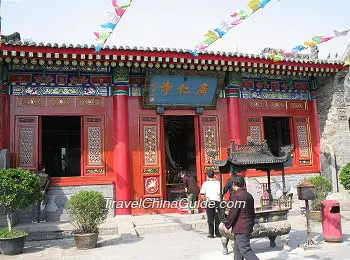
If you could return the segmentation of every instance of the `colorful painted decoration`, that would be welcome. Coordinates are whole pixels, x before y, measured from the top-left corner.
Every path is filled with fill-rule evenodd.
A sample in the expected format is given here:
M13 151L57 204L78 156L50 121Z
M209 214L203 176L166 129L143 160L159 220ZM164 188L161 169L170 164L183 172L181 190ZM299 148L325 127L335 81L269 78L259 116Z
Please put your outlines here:
M98 43L95 47L95 52L100 52L102 48L116 27L121 18L125 13L127 8L130 7L132 0L129 1L129 4L119 6L117 2L117 0L112 0L112 4L114 8L115 12L115 13L108 12L107 21L99 26L102 28L101 32L94 32L94 34Z
M287 52L283 50L280 50L276 52L270 54L269 57L275 62L283 60L286 58L293 56L299 52L306 49L317 45L338 37L345 36L350 32L350 29L342 31L340 31L334 30L334 36L332 36L326 37L317 35L312 37L312 41L308 41L303 43L303 45L299 45L295 47L290 51L292 52Z
M196 45L195 49L189 52L195 56L198 56L200 52L202 52L212 44L216 41L221 38L231 29L250 17L254 13L260 9L265 7L271 0L250 0L247 4L247 10L241 10L237 12L232 13L229 18L223 21L220 26L212 30L208 30L206 34L204 34L204 39L200 43Z

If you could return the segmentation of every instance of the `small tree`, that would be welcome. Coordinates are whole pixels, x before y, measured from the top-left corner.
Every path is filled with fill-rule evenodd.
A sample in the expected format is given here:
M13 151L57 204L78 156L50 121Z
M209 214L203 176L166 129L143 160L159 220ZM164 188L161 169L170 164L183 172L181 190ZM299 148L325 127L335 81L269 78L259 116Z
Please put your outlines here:
M8 229L10 233L12 231L10 215L17 211L25 208L39 200L42 196L41 189L38 177L30 171L19 168L14 169L10 168L11 169L0 169L0 203L4 208L7 219Z
M66 205L67 212L69 216L70 222L76 227L83 233L98 233L98 226L104 222L107 217L108 212L108 208L106 206L106 201L101 193L96 191L81 191L71 196Z
M344 187L346 190L350 190L350 162L349 162L342 168L339 174L339 178L340 182Z
M332 186L330 182L325 178L322 176L314 176L316 177L311 177L307 180L309 181L315 185L316 193L316 199L311 201L313 202L311 204L313 210L318 211L321 209L321 202L326 199L327 196L330 191L331 193L332 187Z

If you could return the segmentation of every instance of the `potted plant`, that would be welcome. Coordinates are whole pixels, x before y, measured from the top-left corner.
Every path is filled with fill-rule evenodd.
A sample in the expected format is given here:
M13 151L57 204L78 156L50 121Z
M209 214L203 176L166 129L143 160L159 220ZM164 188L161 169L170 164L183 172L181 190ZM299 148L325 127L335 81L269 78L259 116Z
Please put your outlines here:
M39 180L36 175L30 171L18 168L14 169L10 168L11 169L0 169L0 205L4 207L7 220L7 228L0 230L0 253L7 255L12 255L19 254L23 252L25 236L29 235L25 232L18 231L12 228L11 218L12 214L19 210L23 209L34 203L41 198L42 195Z
M346 190L350 190L350 162L349 162L342 168L339 174L339 178L340 182Z
M106 202L103 196L100 192L92 191L80 191L80 192L71 196L66 205L66 208L71 224L75 226L77 229L74 233L75 246L79 249L91 249L96 247L98 238L98 229L99 225L103 223L107 217L108 212L108 208L106 206Z
M311 177L307 180L315 185L316 193L316 199L311 201L311 209L309 213L310 219L321 222L322 218L321 207L321 202L326 199L327 196L332 189L332 185L331 184L327 179L322 176L314 176L316 177Z

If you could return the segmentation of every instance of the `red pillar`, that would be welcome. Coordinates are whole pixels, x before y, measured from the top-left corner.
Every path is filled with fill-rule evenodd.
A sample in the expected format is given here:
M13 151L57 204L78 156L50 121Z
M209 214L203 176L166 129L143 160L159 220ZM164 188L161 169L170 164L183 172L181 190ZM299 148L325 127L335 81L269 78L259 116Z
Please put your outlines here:
M313 141L314 143L313 148L314 146L313 152L315 157L313 158L318 158L317 161L318 163L317 168L320 169L319 159L320 157L320 131L319 124L317 106L316 97L316 93L317 92L313 91L311 93L311 101L310 103L311 115L310 121L312 122L314 130L314 136Z
M7 130L7 123L6 125L7 119L7 88L6 84L3 84L1 88L1 141L0 148L2 149L6 149L7 147L6 141L7 139L7 134L6 136Z
M238 88L228 87L226 90L227 105L228 119L229 133L230 137L230 141L235 141L236 144L241 144L240 135L240 124L239 103L239 90Z
M113 93L113 109L114 131L114 159L115 181L115 199L118 204L118 201L123 201L123 206L131 200L131 183L129 161L129 145L128 112L128 86L121 85L115 87ZM131 214L131 207L127 208L115 208L115 215L126 215Z

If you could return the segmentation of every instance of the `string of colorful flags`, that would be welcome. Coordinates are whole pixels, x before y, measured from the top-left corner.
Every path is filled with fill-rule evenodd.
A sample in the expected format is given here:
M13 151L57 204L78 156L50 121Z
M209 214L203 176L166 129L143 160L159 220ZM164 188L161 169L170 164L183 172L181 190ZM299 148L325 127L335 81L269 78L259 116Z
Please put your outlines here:
M129 3L125 5L118 5L117 0L112 0L112 4L114 8L115 12L116 13L108 12L107 18L105 23L100 25L101 27L101 31L99 32L94 32L94 34L97 38L97 45L95 46L95 50L96 52L100 52L106 42L111 35L113 31L125 13L128 7L130 7L132 0L129 0Z
M269 57L275 62L283 60L289 57L291 57L304 50L323 43L328 42L328 41L338 37L346 36L350 31L350 29L342 31L334 30L334 36L327 36L329 37L321 36L313 36L311 41L307 41L293 48L291 51L287 52L281 49L270 54ZM349 60L349 64L350 66L350 62Z
M200 43L196 45L195 49L190 51L194 56L198 56L199 53L203 51L216 41L224 36L228 31L249 18L253 14L260 9L264 8L271 0L251 0L247 3L248 9L246 10L241 10L230 15L230 17L222 22L220 26L212 30L208 30L208 32L204 35L204 39Z

